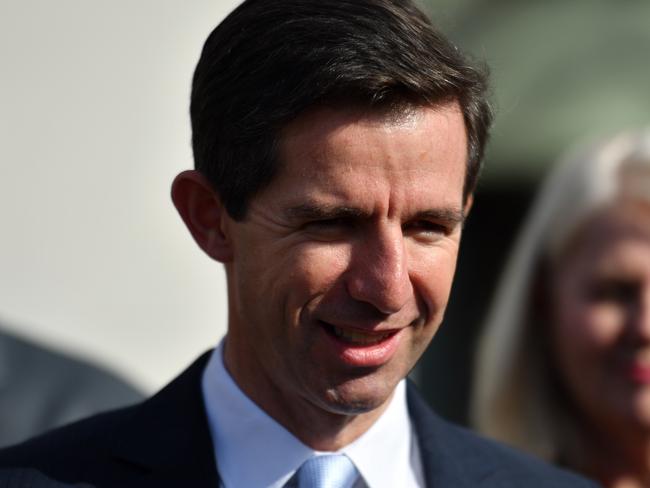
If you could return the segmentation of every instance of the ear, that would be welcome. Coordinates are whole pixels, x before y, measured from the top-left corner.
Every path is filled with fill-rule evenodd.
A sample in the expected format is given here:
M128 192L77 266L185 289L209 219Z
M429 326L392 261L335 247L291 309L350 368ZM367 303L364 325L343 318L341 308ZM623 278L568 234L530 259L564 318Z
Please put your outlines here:
M464 205L463 210L463 214L466 219L468 216L473 205L473 194L469 194L466 199Z
M174 204L182 219L198 245L207 255L216 260L225 263L231 261L233 253L230 240L226 228L227 213L216 192L206 178L199 172L195 170L188 170L177 175L172 184L171 195Z

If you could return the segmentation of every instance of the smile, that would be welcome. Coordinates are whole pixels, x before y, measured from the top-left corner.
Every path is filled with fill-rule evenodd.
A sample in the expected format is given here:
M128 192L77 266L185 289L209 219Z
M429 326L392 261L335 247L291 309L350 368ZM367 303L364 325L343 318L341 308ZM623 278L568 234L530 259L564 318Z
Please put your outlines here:
M322 329L329 340L319 343L320 350L328 356L335 358L341 364L354 367L377 367L388 363L397 352L406 329L393 329L386 331L367 330L360 328L335 326L329 323L320 321Z
M397 331L392 331L384 333L369 332L365 332L355 329L341 328L328 324L328 331L339 339L351 344L364 346L365 345L372 345L377 344L394 335Z

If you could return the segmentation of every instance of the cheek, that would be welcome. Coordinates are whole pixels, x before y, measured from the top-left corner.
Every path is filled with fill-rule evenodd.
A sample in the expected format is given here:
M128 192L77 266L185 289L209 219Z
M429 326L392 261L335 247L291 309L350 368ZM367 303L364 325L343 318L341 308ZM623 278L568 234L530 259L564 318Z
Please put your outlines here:
M623 324L620 311L616 306L586 302L566 292L558 301L557 313L552 326L554 331L552 341L560 373L566 380L570 389L580 398L588 400L581 402L587 410L604 386L612 366L612 360L616 354L618 342Z
M597 304L586 302L570 295L560 298L554 325L556 340L560 349L570 350L569 352L585 354L604 352L616 343L624 326L624 314L620 307L614 304Z
M349 265L349 250L344 246L332 246L306 245L306 246L294 249L280 266L282 273L278 275L276 283L272 286L275 292L283 294L289 314L299 314L303 307L311 303L317 302L319 298L326 294L340 282L340 278L345 272Z
M416 293L437 316L442 314L449 298L455 270L457 257L457 246L449 245L449 246L435 249L417 248L410 250L410 273Z
M285 269L289 271L289 276L297 283L299 279L305 289L317 293L334 283L341 274L343 274L349 265L349 251L346 246L339 246L331 245L327 246L319 245L306 245L304 247L294 250L285 264Z
M625 325L625 310L621 306L614 304L602 304L585 307L584 322L584 326L590 339L596 347L601 347L605 348L612 344L616 343L622 332Z

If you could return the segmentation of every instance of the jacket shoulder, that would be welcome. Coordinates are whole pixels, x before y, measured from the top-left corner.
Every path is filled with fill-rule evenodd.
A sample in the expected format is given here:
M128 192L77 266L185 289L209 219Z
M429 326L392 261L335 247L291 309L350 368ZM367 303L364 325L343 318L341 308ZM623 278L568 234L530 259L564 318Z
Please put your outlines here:
M0 450L0 468L31 468L58 482L73 483L85 482L101 487L136 487L187 486L179 482L193 476L192 486L216 486L218 479L213 453L213 448L201 393L201 375L210 352L195 361L191 366L155 395L136 405L93 416L57 429L17 445ZM194 479L202 482L194 483Z
M435 481L444 480L448 483L455 479L463 480L462 486L472 487L476 486L501 488L526 486L528 488L595 488L597 484L569 471L554 466L544 461L498 442L483 437L467 429L448 422L437 416L420 396L411 384L408 391L409 410L420 448L423 466L429 483L436 487Z
M586 488L599 486L593 482L577 474L555 466L535 457L493 440L484 438L464 428L448 424L449 433L448 439L455 444L454 448L463 454L463 464L465 469L476 474L475 483L481 486L524 486L529 487Z
M85 484L73 484L62 483L51 479L39 472L33 469L0 469L0 487L5 488L95 488L91 485Z
M0 468L32 468L62 481L72 481L83 478L86 472L100 472L104 470L103 466L113 465L111 469L115 469L114 464L109 462L109 446L115 441L114 434L125 419L130 418L135 407L128 407L90 417L53 430L16 445L0 449Z

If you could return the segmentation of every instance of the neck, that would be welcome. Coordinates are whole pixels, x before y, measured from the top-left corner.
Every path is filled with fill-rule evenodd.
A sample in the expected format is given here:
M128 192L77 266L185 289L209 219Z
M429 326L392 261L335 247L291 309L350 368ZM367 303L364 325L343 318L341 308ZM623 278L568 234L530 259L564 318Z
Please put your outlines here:
M270 415L306 445L317 451L332 452L337 451L353 442L369 430L382 414L390 403L390 399L379 407L369 412L359 413L340 413L324 411L318 406L305 401L298 404L294 404L292 409L270 409L266 411Z
M292 395L274 383L270 377L261 378L264 368L240 367L226 341L224 353L224 366L242 391L255 403L271 417L306 445L315 450L327 452L337 451L359 438L373 425L390 405L392 394L380 405L372 408L330 408L323 403L319 404L305 397L296 394Z
M618 435L609 436L598 434L582 435L580 444L582 452L581 457L581 462L573 463L572 467L582 472L587 476L600 481L606 488L641 488L650 486L650 435L639 435L623 438L619 431Z

